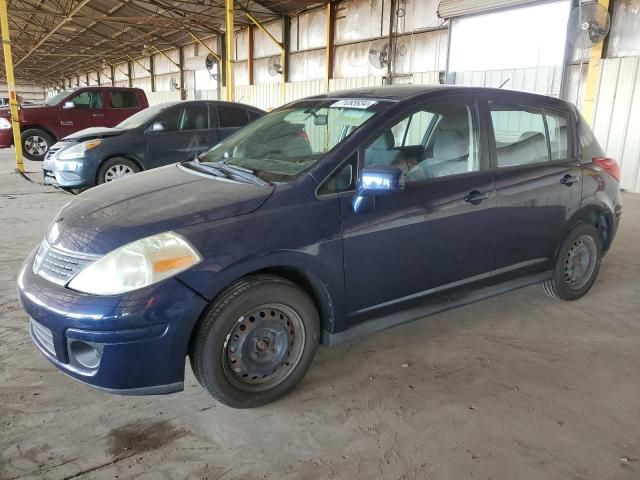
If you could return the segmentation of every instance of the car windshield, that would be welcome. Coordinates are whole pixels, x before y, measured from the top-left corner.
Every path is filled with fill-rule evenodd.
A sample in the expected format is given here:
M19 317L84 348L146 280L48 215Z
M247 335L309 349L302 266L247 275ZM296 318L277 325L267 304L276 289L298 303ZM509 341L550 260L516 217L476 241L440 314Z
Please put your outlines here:
M56 105L65 98L71 94L75 90L64 90L46 100L44 104L48 106L54 106Z
M225 169L241 169L266 182L287 182L298 176L315 164L332 149L347 138L365 122L388 106L387 102L368 99L322 100L320 101L304 101L283 107L255 121L202 155L192 163L212 166Z
M124 128L128 129L132 128L136 128L144 125L151 121L155 116L173 104L172 103L168 104L162 104L149 107L138 112L134 114L118 124L117 124L115 128Z

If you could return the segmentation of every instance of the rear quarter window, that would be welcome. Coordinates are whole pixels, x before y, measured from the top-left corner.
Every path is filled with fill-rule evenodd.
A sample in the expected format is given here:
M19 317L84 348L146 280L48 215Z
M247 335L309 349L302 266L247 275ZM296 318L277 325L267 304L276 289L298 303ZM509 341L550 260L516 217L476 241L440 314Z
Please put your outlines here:
M247 110L240 108L223 105L218 105L218 114L220 127L224 128L235 127L241 127L249 123L249 119Z

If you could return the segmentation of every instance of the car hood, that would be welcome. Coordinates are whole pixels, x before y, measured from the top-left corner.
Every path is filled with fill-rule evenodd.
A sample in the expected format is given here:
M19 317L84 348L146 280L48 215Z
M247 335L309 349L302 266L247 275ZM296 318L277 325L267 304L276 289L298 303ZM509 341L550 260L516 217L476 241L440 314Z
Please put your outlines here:
M96 138L102 138L120 135L127 131L126 129L111 128L103 127L91 127L79 131L67 136L63 138L63 141L69 141L78 142Z
M249 213L257 209L268 199L275 187L231 182L224 179L190 173L177 165L169 165L97 187L83 193L63 208L52 224L47 235L49 242L60 249L89 254L105 254L129 242L155 234L199 223L208 222Z

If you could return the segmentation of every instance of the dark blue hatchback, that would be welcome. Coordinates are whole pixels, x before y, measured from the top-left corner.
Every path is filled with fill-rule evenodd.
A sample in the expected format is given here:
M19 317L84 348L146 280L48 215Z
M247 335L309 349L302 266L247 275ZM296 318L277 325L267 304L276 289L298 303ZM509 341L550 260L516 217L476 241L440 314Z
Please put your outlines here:
M41 245L26 259L18 278L19 299L29 316L32 339L47 358L68 375L106 391L123 394L171 393L183 389L185 357L189 356L196 378L217 400L236 408L254 407L277 399L298 384L311 364L319 342L332 345L440 311L539 282L548 294L569 301L583 296L594 283L603 254L610 248L620 219L619 169L615 161L605 157L592 133L573 106L561 100L531 94L476 88L399 86L341 92L304 99L285 106L261 118L192 161L159 168L81 194L57 215Z

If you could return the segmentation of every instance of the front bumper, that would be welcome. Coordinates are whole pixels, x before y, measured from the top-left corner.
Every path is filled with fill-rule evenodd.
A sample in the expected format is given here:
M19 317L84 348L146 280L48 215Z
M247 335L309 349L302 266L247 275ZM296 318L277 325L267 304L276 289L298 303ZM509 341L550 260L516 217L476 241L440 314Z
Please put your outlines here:
M87 157L78 159L62 161L58 159L58 155L65 149L76 144L70 143L66 145L59 142L52 147L50 152L45 159L42 166L43 172L44 183L54 185L61 187L74 188L94 186L97 172L97 163L91 158Z
M21 304L31 319L30 330L34 343L50 362L73 378L108 392L128 395L170 393L183 389L185 359L191 334L197 320L207 305L206 301L176 279L169 279L152 286L122 295L108 296L96 296L84 294L54 284L33 273L32 268L34 252L24 262L18 278L18 293ZM87 348L94 347L93 363L88 367L79 355L77 347Z

